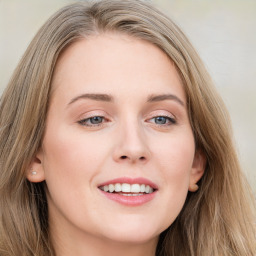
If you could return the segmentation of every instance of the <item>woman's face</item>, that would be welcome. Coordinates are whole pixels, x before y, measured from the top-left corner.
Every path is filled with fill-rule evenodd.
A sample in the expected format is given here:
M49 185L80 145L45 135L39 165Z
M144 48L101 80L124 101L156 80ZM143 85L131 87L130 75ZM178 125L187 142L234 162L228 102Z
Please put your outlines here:
M156 240L159 234L172 224L182 208L190 186L199 180L203 172L203 157L195 151L195 144L186 108L186 98L181 81L173 63L160 49L150 43L117 34L103 34L81 40L68 47L58 61L52 82L53 94L50 104L45 133L41 149L32 163L33 169L37 171L37 175L29 176L31 182L46 181L50 225L52 232L62 232L75 239L87 236L121 242L141 243Z

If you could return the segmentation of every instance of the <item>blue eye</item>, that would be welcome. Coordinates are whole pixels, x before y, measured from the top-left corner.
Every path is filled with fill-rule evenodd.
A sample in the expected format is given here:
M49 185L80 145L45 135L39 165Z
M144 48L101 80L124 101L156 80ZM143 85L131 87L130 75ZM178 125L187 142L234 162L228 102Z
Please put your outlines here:
M153 120L154 123L158 125L169 125L177 123L175 122L177 121L173 118L166 116L159 116L155 117L149 120Z
M86 126L94 126L101 125L103 122L105 118L101 116L92 116L94 117L87 118L79 121L80 124Z
M104 118L100 116L97 116L89 118L89 120L91 123L92 124L97 124L102 123L102 122Z
M166 117L160 116L155 118L155 123L158 124L166 124L167 120L168 121Z

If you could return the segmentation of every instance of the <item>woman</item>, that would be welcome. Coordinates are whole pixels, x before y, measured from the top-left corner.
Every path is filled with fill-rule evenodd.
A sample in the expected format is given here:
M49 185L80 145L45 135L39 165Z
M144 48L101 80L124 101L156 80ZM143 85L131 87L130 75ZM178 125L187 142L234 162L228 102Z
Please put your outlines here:
M197 54L185 36L172 21L147 3L133 0L105 0L97 2L73 4L62 9L50 18L34 38L24 55L2 97L0 111L1 215L0 256L35 255L183 255L255 255L255 229L254 202L240 168L231 138L229 119L223 103L214 89L210 78Z

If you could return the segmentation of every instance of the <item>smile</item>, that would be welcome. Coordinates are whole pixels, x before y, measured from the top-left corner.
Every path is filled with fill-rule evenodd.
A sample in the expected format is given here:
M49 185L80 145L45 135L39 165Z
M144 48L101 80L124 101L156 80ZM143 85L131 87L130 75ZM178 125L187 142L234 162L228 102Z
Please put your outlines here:
M101 190L110 193L118 193L124 196L140 196L145 194L149 194L154 192L154 190L151 186L144 184L135 184L121 183L117 183L115 184L110 184L98 187L101 189Z
M107 181L106 183L99 184L98 188L102 194L102 195L111 200L123 205L130 206L141 206L151 201L155 198L158 191L158 186L154 183L149 180L142 177L136 178L121 177L116 179Z

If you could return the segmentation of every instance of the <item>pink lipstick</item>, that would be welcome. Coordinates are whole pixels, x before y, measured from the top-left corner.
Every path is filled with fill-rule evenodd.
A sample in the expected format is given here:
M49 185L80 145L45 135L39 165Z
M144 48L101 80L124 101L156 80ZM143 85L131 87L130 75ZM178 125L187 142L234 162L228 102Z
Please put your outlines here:
M146 203L152 200L155 196L158 189L157 185L149 180L141 177L137 178L122 177L122 178L113 179L103 183L98 186L101 192L105 196L109 199L117 202L124 205L131 206L138 206Z

